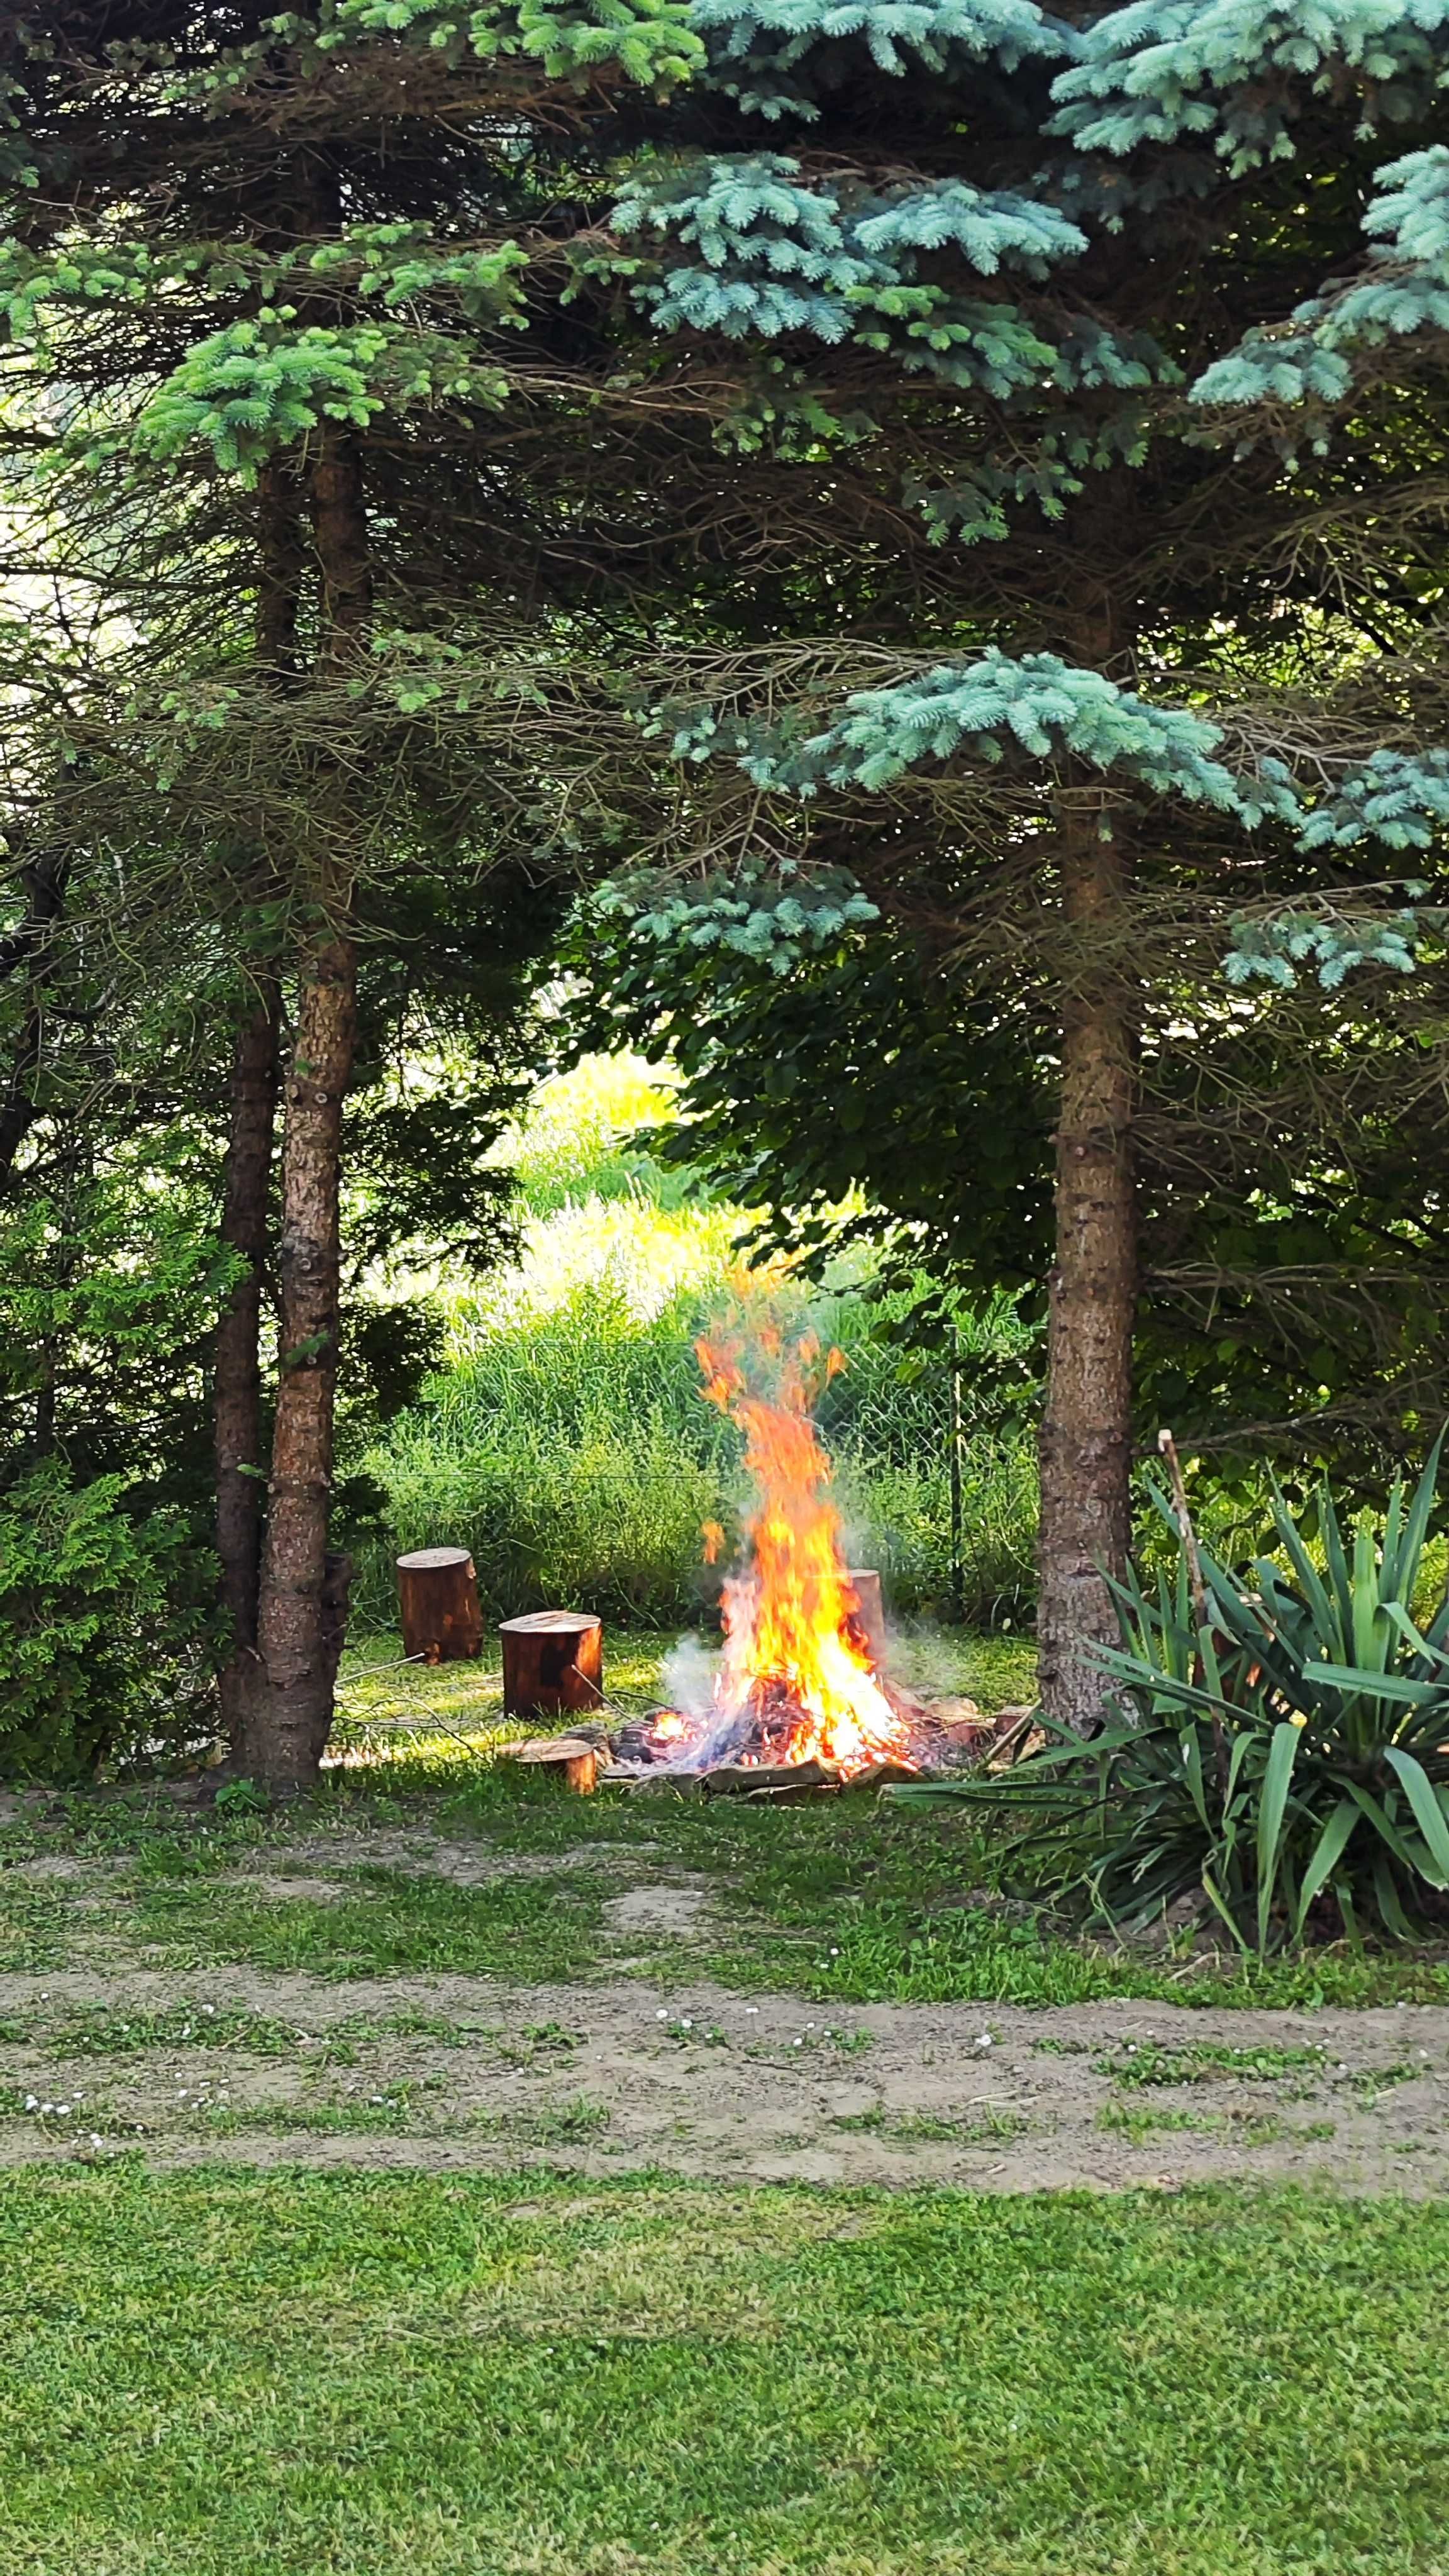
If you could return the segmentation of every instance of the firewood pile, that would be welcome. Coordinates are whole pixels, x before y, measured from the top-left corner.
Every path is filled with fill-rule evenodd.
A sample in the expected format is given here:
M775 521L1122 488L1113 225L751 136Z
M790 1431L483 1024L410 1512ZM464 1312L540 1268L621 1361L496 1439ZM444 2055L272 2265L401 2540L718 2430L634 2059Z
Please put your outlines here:
M891 1699L911 1721L911 1759L874 1762L852 1770L813 1758L792 1761L774 1758L798 1726L798 1714L767 1699L743 1758L684 1763L661 1725L673 1712L579 1723L560 1735L535 1737L499 1749L505 1758L550 1774L581 1795L603 1787L632 1792L657 1790L701 1797L730 1796L774 1804L848 1792L875 1791L893 1783L1006 1767L1040 1740L1030 1707L1007 1708L988 1717L968 1699L923 1703L892 1688Z

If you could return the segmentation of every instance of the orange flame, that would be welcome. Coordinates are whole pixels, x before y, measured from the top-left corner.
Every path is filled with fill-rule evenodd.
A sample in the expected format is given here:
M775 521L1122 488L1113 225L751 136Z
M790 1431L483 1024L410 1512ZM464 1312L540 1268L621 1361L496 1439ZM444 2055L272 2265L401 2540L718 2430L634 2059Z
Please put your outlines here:
M776 1333L768 1355L777 1363L774 1401L749 1387L736 1347L698 1342L705 1397L728 1411L745 1432L745 1464L756 1482L757 1502L746 1524L749 1557L744 1571L724 1585L725 1649L707 1736L713 1758L727 1758L736 1728L741 1741L733 1757L743 1762L796 1763L815 1757L850 1774L879 1759L909 1759L909 1730L876 1681L840 1543L840 1517L828 1493L831 1465L820 1445L811 1413L821 1347L809 1334L786 1354ZM845 1362L833 1351L823 1363L826 1379Z

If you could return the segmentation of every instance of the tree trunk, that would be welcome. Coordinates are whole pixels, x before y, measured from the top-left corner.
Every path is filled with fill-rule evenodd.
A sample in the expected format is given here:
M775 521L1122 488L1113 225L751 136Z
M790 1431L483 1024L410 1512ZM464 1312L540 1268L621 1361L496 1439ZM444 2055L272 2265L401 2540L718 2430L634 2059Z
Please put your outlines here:
M335 1679L345 1632L348 1567L328 1550L340 1292L340 1146L342 1114L355 1047L357 956L350 930L351 884L341 860L321 871L314 898L324 923L302 963L294 1051L284 1088L279 1377L258 1619L258 1659L242 1728L241 1762L248 1773L274 1786L303 1786L315 1778L332 1722ZM308 487L321 590L319 672L335 682L363 640L370 604L368 533L360 460L355 446L338 427L323 431ZM343 784L335 775L317 780L318 806L333 805L339 842L348 840Z
M236 1034L230 1081L231 1118L225 1172L221 1238L249 1267L229 1293L218 1324L214 1357L213 1410L216 1487L216 1543L220 1565L219 1598L230 1622L231 1650L220 1677L221 1720L235 1755L242 1750L245 1698L256 1663L263 1482L259 1333L268 1229L281 1015L279 984L269 976Z
M1074 958L1062 1004L1060 1115L1056 1143L1056 1247L1051 1283L1046 1402L1040 1437L1041 1497L1038 1628L1042 1703L1048 1715L1080 1732L1090 1732L1099 1720L1104 1682L1090 1655L1091 1641L1116 1638L1116 1620L1103 1572L1121 1575L1129 1543L1133 1332L1136 1292L1135 1216L1131 1145L1134 1092L1132 1027L1121 962L1125 862L1119 844L1098 838L1097 814L1085 806L1064 812L1059 841L1063 910Z
M264 1526L260 1330L269 1227L282 1013L280 974L270 967L259 978L252 1007L236 1031L230 1077L228 1134L221 1236L249 1265L223 1307L214 1348L213 1406L219 1599L229 1618L232 1644L219 1681L222 1724L235 1760L246 1757L247 1694L257 1673L257 1630ZM306 568L297 480L288 458L268 459L258 475L256 649L263 680L281 692L297 685L297 620ZM276 891L263 865L261 890Z

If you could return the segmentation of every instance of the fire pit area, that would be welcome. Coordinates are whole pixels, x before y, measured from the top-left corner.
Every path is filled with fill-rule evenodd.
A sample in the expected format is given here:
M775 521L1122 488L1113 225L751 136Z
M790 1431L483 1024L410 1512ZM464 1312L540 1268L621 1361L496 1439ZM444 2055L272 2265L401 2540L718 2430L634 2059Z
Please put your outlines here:
M947 1774L1013 1753L1031 1719L1017 1708L988 1719L970 1700L931 1705L889 1677L879 1572L846 1564L840 1516L829 1492L831 1468L813 1420L814 1400L838 1360L808 1337L789 1349L769 1348L769 1392L747 1381L736 1346L700 1342L705 1394L740 1426L754 1499L744 1521L741 1564L722 1586L724 1645L712 1683L685 1685L678 1705L613 1720L611 1715L514 1748L516 1760L562 1770L571 1785L783 1800ZM705 1534L707 1553L717 1549L723 1534L712 1527Z

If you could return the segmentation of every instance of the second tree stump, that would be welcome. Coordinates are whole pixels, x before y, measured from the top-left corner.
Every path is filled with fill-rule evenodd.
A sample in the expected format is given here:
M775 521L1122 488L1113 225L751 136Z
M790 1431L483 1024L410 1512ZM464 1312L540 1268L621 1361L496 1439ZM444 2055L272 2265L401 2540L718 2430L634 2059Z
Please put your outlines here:
M596 1615L549 1610L502 1621L499 1631L502 1647L505 1714L512 1716L581 1711L598 1707L602 1700L602 1622Z
M397 1559L399 1605L405 1655L433 1664L447 1660L476 1658L481 1650L483 1631L474 1564L468 1550L456 1547L435 1547L405 1554Z
M884 1667L886 1652L885 1624L880 1573L875 1569L853 1568L848 1570L847 1580L856 1597L857 1607L852 1623L866 1646L877 1673Z

